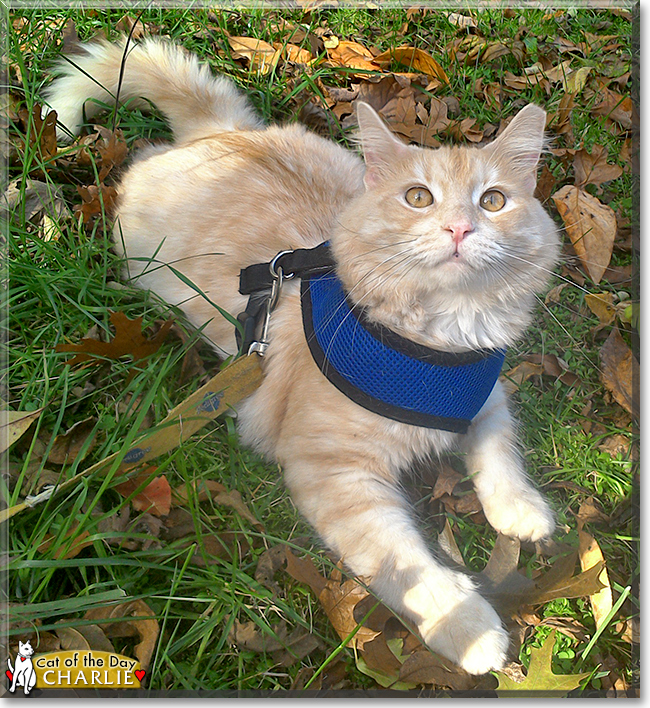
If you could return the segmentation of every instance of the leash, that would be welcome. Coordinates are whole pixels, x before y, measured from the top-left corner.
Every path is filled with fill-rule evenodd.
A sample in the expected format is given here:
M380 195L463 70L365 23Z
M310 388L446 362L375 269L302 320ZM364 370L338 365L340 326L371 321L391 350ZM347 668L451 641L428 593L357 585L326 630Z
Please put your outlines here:
M259 355L254 354L237 358L209 381L172 410L158 425L146 431L133 442L126 438L127 443L119 452L112 454L60 484L49 487L36 496L27 496L23 502L0 511L0 524L28 508L32 508L50 499L56 494L72 487L85 477L100 471L107 473L113 471L115 476L125 474L138 466L174 449L216 417L232 409L234 405L257 389L263 379Z

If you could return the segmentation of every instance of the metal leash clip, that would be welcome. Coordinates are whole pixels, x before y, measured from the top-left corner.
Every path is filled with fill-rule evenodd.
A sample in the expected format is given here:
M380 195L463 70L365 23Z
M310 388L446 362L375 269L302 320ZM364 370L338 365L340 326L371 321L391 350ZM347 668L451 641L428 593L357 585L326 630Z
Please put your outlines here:
M259 339L252 342L248 350L248 354L256 353L263 357L268 349L269 343L267 338L271 314L277 305L281 293L283 281L292 279L295 274L291 273L287 275L284 274L282 267L278 265L278 261L282 256L294 252L290 250L279 252L269 264L269 270L273 279L271 293L266 301L262 324L261 334Z

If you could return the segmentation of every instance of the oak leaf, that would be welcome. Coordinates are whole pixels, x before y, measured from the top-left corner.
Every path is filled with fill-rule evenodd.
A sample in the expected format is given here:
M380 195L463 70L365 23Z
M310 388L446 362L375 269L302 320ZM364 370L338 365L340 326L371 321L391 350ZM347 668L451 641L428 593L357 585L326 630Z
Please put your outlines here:
M541 648L532 647L529 666L524 682L518 683L509 678L502 672L497 672L499 683L496 693L507 695L506 692L517 691L533 692L536 697L548 696L557 698L565 695L570 691L578 687L587 678L592 674L588 673L571 675L553 674L551 667L552 653L557 630L553 630L544 642Z

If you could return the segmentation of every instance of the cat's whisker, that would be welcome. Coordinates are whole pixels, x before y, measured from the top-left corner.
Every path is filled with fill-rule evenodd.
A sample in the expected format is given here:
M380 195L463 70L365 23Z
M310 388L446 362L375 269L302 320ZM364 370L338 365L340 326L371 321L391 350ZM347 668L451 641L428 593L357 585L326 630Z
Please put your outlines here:
M530 266L537 268L573 286L587 294L591 294L591 292L574 281L553 271L514 254L510 251L506 251L507 256L525 263Z

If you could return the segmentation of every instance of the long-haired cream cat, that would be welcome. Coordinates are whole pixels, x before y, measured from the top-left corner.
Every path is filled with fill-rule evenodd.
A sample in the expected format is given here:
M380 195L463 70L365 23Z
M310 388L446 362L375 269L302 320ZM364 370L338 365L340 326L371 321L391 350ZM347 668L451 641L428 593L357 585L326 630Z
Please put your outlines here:
M444 147L434 150L405 145L393 135L373 109L361 102L357 110L362 158L297 126L265 126L239 91L226 78L215 78L195 57L164 41L151 39L128 49L120 98L153 103L165 113L175 135L174 145L148 147L122 179L114 236L116 247L127 255L130 278L180 308L220 351L237 353L234 328L209 301L237 315L248 302L238 291L240 268L271 260L282 250L314 247L328 239L347 301L369 323L425 349L459 353L506 349L528 326L533 303L557 257L558 241L554 224L533 195L545 121L544 110L528 104L495 141L484 147ZM551 535L555 524L548 505L527 479L517 449L515 428L502 386L497 382L465 434L402 422L371 411L348 397L321 372L308 345L301 321L300 281L285 281L278 306L271 316L263 385L237 409L241 440L281 464L294 502L329 546L388 604L416 625L428 645L475 675L503 666L509 639L496 612L465 575L447 568L430 551L419 534L400 489L400 478L415 460L456 448L462 453L489 522L502 533L532 541ZM123 44L93 43L74 62L84 73L65 63L49 92L49 103L72 134L80 127L85 99L108 101L117 94ZM208 297L200 296L160 263L172 263ZM85 102L86 115L93 115L94 102Z

